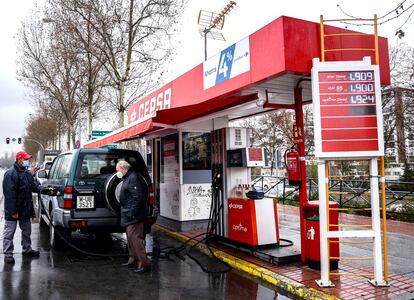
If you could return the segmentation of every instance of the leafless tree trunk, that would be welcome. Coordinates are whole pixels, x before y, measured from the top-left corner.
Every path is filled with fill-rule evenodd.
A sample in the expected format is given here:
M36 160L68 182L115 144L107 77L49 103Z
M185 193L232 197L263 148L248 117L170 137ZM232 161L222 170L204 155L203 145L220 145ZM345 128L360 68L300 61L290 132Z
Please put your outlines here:
M34 12L32 16L23 23L17 36L18 40L19 62L18 77L25 85L31 89L34 102L39 107L51 107L59 112L65 122L67 133L69 135L73 132L79 115L78 88L81 83L81 67L77 60L77 56L70 39L66 36L61 34L59 24L55 23L51 24L46 30L39 17L39 12ZM67 147L71 148L70 138Z
M124 123L124 117L127 107L139 97L148 92L148 90L157 86L158 82L156 75L160 73L160 68L170 54L169 39L170 34L186 0L145 0L139 1L103 0L99 1L83 0L72 0L67 3L61 0L62 5L68 10L77 14L81 19L89 24L94 36L92 53L103 65L109 77L109 85L117 90L115 100L109 100L118 111L118 126L122 127Z

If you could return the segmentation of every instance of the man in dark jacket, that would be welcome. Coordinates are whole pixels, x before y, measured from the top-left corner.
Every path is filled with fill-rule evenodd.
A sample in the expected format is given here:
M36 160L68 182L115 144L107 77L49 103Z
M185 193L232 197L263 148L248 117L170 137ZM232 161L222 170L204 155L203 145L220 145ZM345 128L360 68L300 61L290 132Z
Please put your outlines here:
M147 210L148 186L143 176L131 170L131 165L125 161L121 161L116 164L117 175L124 180L120 191L121 219L121 226L126 226L126 231L129 251L130 251L129 255L133 258L134 272L139 273L144 273L151 270L151 265L149 260L146 255L144 244L144 221L147 216Z
M14 247L13 240L17 225L19 221L19 226L22 232L22 247L24 256L39 257L39 251L33 250L31 246L31 223L30 218L35 216L32 198L32 192L40 192L39 184L34 180L33 176L27 169L31 156L23 151L16 153L16 161L12 167L6 171L3 181L4 204L5 218L3 237L3 251L5 256L4 261L13 265L14 261L13 254Z

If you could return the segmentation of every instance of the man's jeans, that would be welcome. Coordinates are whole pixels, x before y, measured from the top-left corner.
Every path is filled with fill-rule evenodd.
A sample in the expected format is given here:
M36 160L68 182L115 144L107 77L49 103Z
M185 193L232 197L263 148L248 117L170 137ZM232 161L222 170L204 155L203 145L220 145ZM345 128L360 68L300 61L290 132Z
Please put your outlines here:
M14 236L17 226L17 222L19 222L19 226L22 232L22 236L21 241L23 253L26 253L32 250L31 245L31 237L30 239L31 231L31 223L30 219L28 220L11 221L5 220L4 224L3 241L3 251L5 256L13 257L14 246L13 241Z

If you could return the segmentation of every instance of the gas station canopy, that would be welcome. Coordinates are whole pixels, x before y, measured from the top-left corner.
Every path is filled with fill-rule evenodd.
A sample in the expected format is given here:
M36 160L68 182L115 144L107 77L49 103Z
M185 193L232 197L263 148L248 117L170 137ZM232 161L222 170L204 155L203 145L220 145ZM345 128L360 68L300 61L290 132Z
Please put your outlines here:
M159 89L132 104L128 110L128 125L98 139L85 143L84 148L95 148L111 143L133 139L161 128L176 128L182 123L216 113L227 117L231 120L253 115L277 108L290 107L295 103L294 88L301 79L308 79L301 86L304 103L312 101L310 79L313 58L320 57L320 24L284 16L282 16L249 36L225 49ZM331 49L347 48L358 49L374 49L374 39L369 35L349 36L343 35L325 40L325 44ZM387 39L379 37L379 60L381 84L386 85L390 83L390 75ZM358 51L337 51L327 53L325 59L331 61L361 60L365 56L370 56L374 61L374 52L366 50ZM331 26L325 26L325 32L330 34L354 32L349 30Z

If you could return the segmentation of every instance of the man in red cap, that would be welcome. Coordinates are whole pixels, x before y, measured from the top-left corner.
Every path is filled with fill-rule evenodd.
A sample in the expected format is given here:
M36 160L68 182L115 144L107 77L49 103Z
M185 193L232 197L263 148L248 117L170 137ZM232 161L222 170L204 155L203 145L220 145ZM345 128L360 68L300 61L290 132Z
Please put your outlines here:
M16 154L16 160L13 166L5 172L3 183L5 220L3 236L3 251L5 256L4 261L11 264L15 262L13 255L14 246L13 241L18 221L22 234L22 240L23 256L38 257L40 253L31 247L31 223L30 218L34 216L34 209L32 199L32 192L40 192L40 185L35 181L31 173L27 170L31 156L24 151L21 151Z

